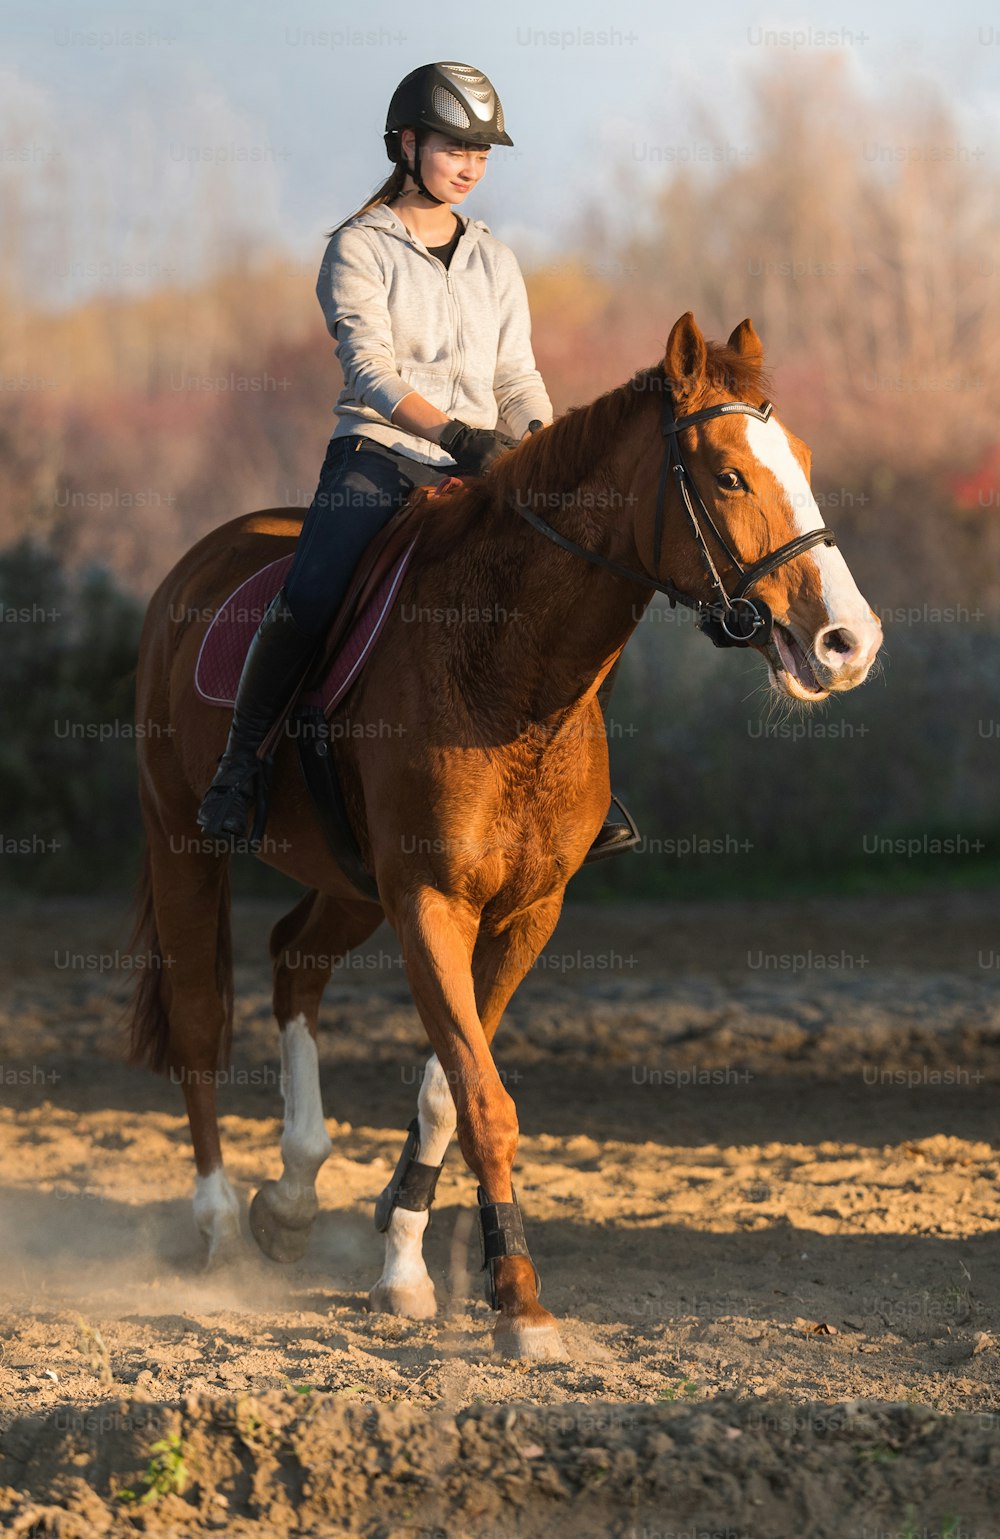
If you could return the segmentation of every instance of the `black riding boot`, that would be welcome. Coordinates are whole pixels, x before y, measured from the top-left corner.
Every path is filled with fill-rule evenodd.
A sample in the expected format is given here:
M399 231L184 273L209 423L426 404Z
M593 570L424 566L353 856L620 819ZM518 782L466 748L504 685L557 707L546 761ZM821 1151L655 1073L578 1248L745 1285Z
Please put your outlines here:
M267 797L270 763L259 760L256 752L297 683L301 680L318 641L301 630L293 618L282 587L270 603L251 642L239 682L229 737L215 776L198 811L197 822L206 832L220 838L241 839L247 836L247 820L255 802ZM263 833L262 805L250 841L255 842Z
M634 849L641 837L635 824L627 810L616 796L612 800L619 806L627 819L627 823L619 823L606 820L599 831L584 860L585 865L626 850ZM621 660L619 656L597 692L597 698L603 712L607 707Z

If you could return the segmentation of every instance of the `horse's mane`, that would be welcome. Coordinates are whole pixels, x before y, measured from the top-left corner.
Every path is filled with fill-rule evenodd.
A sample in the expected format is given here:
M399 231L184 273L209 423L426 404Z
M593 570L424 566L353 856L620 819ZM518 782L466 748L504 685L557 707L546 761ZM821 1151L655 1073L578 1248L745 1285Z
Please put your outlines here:
M467 526L519 488L528 486L535 492L570 492L594 475L596 469L611 453L641 402L652 397L659 401L666 384L663 361L636 372L630 379L586 405L571 407L546 430L523 440L481 480L443 498L433 517L425 521L420 543L422 556L431 559L455 549ZM707 340L706 384L737 399L751 399L768 389L770 380L760 363L725 344Z

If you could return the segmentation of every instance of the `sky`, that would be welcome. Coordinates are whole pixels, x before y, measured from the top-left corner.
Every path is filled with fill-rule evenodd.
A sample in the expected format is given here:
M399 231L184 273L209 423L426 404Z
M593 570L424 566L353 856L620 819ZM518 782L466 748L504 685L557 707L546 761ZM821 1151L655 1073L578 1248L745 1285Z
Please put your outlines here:
M955 111L963 134L995 156L1000 146L1000 14L962 0L943 6L926 3L750 4L727 0L700 5L669 0L574 0L573 6L518 1L482 6L388 0L365 7L300 0L211 0L144 6L79 5L77 0L0 1L0 217L19 237L0 235L0 258L28 269L17 275L44 303L67 304L95 289L132 291L168 278L195 279L210 263L280 245L308 266L319 264L324 231L354 210L391 170L382 143L386 105L398 80L420 63L449 58L485 69L500 94L514 150L494 149L486 178L463 207L514 247L523 264L554 260L595 202L619 219L641 221L644 196L666 165L689 161L707 176L721 159L753 154L750 84L761 69L813 69L819 56L838 52L859 89L874 100L890 100L928 82Z

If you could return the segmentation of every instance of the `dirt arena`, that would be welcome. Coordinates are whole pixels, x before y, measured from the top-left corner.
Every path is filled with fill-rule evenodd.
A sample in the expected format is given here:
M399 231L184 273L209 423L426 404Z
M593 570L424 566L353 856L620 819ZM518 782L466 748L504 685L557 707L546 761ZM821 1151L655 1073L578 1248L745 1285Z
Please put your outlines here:
M561 1321L566 1359L529 1365L493 1358L474 1225L474 1184L454 1147L445 1165L426 1249L442 1308L429 1324L368 1314L364 1305L382 1257L370 1210L396 1161L427 1051L391 933L384 929L328 986L320 1051L326 1111L336 1150L319 1177L321 1214L306 1261L283 1269L249 1248L239 1271L204 1276L190 1206L193 1170L179 1087L123 1066L119 1018L129 979L110 970L127 934L125 906L52 903L6 910L0 967L0 1245L0 1530L15 1535L366 1535L373 1539L615 1535L630 1539L921 1539L1000 1535L1000 1153L996 1150L1000 1039L1000 891L939 896L568 909L551 946L512 1004L496 1052L519 1109L522 1137L515 1178L546 1303ZM265 936L281 905L241 903L236 913L237 1029L222 1126L230 1176L245 1202L261 1178L280 1174L281 1112L277 1034L271 1015Z

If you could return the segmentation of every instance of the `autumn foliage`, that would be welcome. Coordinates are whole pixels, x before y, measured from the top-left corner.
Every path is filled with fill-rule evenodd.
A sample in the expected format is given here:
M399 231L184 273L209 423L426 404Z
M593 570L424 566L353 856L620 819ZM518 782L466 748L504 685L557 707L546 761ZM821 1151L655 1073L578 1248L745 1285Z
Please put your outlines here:
M706 335L722 339L748 315L764 341L777 411L813 449L813 490L864 591L886 622L886 675L837 709L852 730L837 743L756 739L746 723L748 660L720 656L674 623L643 622L615 695L621 737L611 761L659 836L684 821L707 836L741 822L744 788L753 784L757 861L810 870L855 862L866 828L992 828L995 772L988 694L1000 602L1000 178L926 86L874 103L859 93L840 57L828 56L807 71L769 67L755 82L756 121L746 155L710 167L612 168L614 193L589 211L558 261L527 270L537 360L558 412L587 401L661 356L672 321L690 308ZM339 373L313 288L324 242L318 233L314 260L302 265L281 252L258 253L237 269L223 260L197 287L162 287L143 296L100 295L60 311L35 308L14 276L0 290L0 550L27 538L79 573L98 562L140 601L204 531L254 507L310 504L332 423ZM21 554L4 568L6 602L23 601L34 558ZM795 844L787 821L789 782L802 802L794 827L810 836ZM9 256L23 224L6 216L3 237ZM623 865L594 882L639 882ZM722 136L707 116L700 137Z

